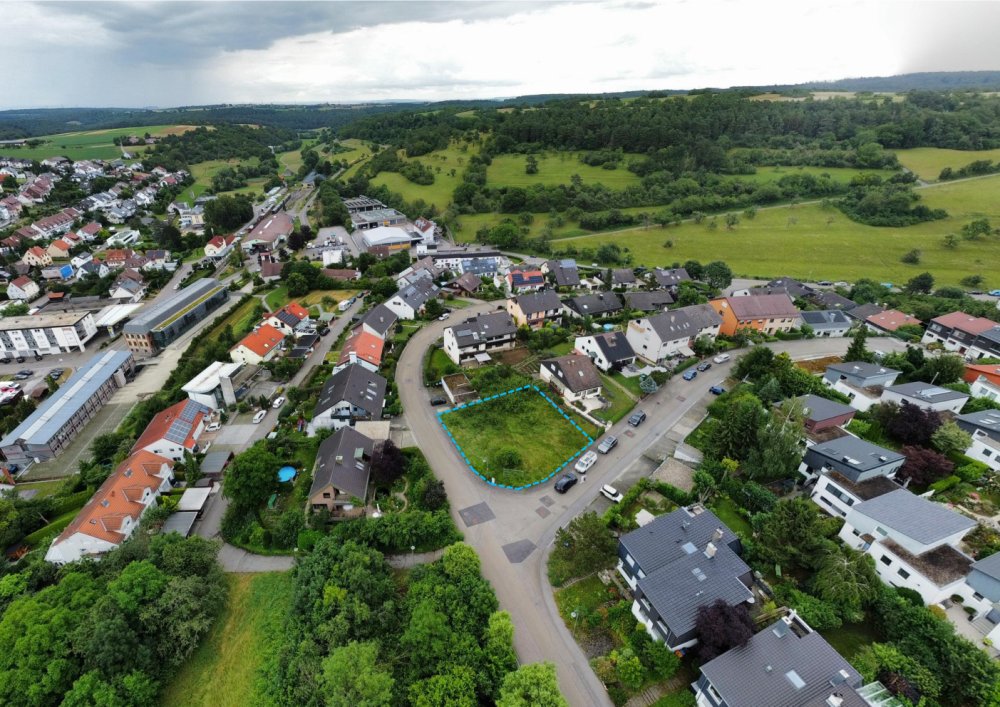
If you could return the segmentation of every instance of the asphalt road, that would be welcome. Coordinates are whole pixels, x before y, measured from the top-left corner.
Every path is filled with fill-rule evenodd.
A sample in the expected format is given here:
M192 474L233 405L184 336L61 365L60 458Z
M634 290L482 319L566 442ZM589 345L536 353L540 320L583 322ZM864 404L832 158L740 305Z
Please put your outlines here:
M507 491L488 486L467 469L436 420L436 409L429 406L430 393L422 384L422 358L451 322L432 322L410 339L397 368L397 384L411 433L448 492L454 520L481 558L484 576L492 583L502 607L511 614L515 628L515 646L521 663L551 661L557 666L561 689L571 705L611 705L603 685L593 673L586 658L559 616L546 575L546 557L556 532L595 500L603 483L611 483L651 445L670 430L707 391L710 386L724 382L734 363L718 365L689 382L677 377L640 403L649 419L634 431L622 420L609 432L619 438L619 445L608 455L602 455L590 472L566 496L555 493L550 483L529 491ZM776 350L789 352L794 358L812 358L844 353L849 339L814 339L772 345ZM462 318L495 309L495 302L462 309ZM474 513L483 522L467 525L461 512ZM897 348L895 341L880 340L880 348Z

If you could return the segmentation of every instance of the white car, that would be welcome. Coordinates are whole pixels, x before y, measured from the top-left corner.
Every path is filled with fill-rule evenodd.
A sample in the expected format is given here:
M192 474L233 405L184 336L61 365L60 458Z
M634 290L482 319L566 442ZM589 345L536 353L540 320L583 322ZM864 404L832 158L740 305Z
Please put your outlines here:
M268 411L264 410L260 410L254 415L253 420L253 424L259 424L265 417Z
M723 353L713 358L713 362L716 364L720 364L729 361L731 357L729 354Z
M206 432L213 432L219 430L221 427L221 422L213 422L207 427Z
M444 313L438 317L438 321L444 321L448 319L450 315L450 313L446 312Z
M284 404L285 400L285 396L280 396L273 402L272 406L274 409L278 409Z
M593 450L589 450L584 454L583 454L577 462L574 468L579 473L584 474L595 464L598 458L597 454Z
M603 485L601 489L601 494L614 503L620 503L623 499L623 494L617 491L617 489L609 485Z

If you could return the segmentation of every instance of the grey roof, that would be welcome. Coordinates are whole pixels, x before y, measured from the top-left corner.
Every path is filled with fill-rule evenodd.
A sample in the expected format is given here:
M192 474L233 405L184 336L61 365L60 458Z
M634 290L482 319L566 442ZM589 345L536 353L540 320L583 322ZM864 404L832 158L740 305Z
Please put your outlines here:
M1000 344L1000 326L998 326L978 334L977 339L988 341L994 344Z
M293 329L298 326L301 320L284 308L272 313L272 316L277 319L283 324Z
M554 379L566 385L569 390L576 393L601 387L602 383L599 372L590 357L578 354L569 355L543 360L540 365L546 368L554 374Z
M817 291L810 294L808 298L820 306L830 309L837 309L845 312L859 306L856 302L835 292L827 291Z
M828 365L826 370L861 378L870 378L884 376L891 373L899 375L900 371L886 367L861 361L852 361L833 364Z
M146 334L154 330L172 317L198 301L209 296L226 287L223 283L213 278L203 278L182 289L171 297L143 308L139 314L126 324L123 331L127 333L140 334Z
M1000 581L1000 552L998 552L977 561L972 564L972 568L997 580Z
M817 633L789 627L782 618L772 625L756 634L743 646L736 647L703 665L701 671L729 707L800 707L813 699L829 692L835 683L842 682L852 687L859 687L862 681L860 674ZM843 670L847 673L846 680L838 674ZM798 683L792 681L797 677Z
M654 282L660 287L670 287L675 286L683 281L691 281L692 279L685 268L663 269L659 268L655 268L651 273Z
M930 403L937 403L970 398L969 394L918 381L885 387L885 391L896 393L908 397Z
M198 511L176 511L169 516L163 524L161 528L161 534L165 534L173 532L177 532L183 537L188 537L198 516Z
M648 312L665 310L667 306L674 303L674 299L669 292L661 291L654 291L650 292L633 292L624 294L624 298L630 309Z
M810 311L802 311L800 315L804 322L815 330L822 331L828 329L834 329L849 328L852 323L845 313L839 310L833 309L832 310Z
M852 511L863 515L925 545L929 545L942 540L956 533L970 530L976 526L976 522L939 504L918 496L905 489L901 489L864 502L853 507Z
M632 284L637 282L634 271L628 268L623 269L616 269L612 270L612 286Z
M498 337L511 336L516 333L517 328L511 315L505 311L500 311L480 315L466 320L451 327L457 343L461 347L475 345L481 342L494 339Z
M807 419L820 421L838 417L842 415L855 412L854 408L848 405L834 401L813 394L809 394L797 398L802 404L804 412L807 414Z
M971 427L981 430L994 439L1000 439L1000 410L988 409L971 413L958 415L956 419L960 426Z
M812 293L814 289L793 278L787 277L771 280L766 286L776 291L784 291L792 297L800 297Z
M594 294L590 294L573 297L563 301L568 308L581 316L601 316L622 310L622 303L618 295L612 292L601 292Z
M479 289L483 284L482 279L472 272L465 272L452 283L452 284L465 290L471 292Z
M324 412L342 401L346 401L356 407L363 409L375 419L380 419L387 383L385 378L359 364L347 366L329 378L324 385L314 411L314 416Z
M884 312L885 308L873 303L866 303L845 311L852 318L859 321L864 321L869 317Z
M556 285L574 287L580 285L580 279L579 274L575 260L569 259L547 261L547 269L553 274Z
M635 358L636 354L623 331L613 331L593 335L593 337L597 345L601 350L606 360L613 364L622 361Z
M516 303L523 313L527 314L553 310L559 311L562 307L562 304L553 290L542 290L537 292L519 295L514 298Z
M70 422L91 398L116 372L132 358L131 352L109 350L92 358L82 366L54 393L31 414L0 441L0 447L10 446L21 441L28 445L45 445Z
M681 546L687 549L684 556L639 580L638 587L659 616L675 636L681 637L694 630L699 607L709 605L721 599L731 606L742 604L752 597L752 593L739 577L749 574L751 570L739 556L726 546L717 547L715 556L710 558L705 555L705 547L692 545Z
M706 509L693 513L683 507L670 513L658 516L646 525L621 537L619 541L621 545L647 575L680 559L688 554L682 546L688 542L703 550L711 540L718 547L727 546L731 549L739 548L739 538L712 512ZM713 540L716 529L722 529L722 539Z
M212 450L207 453L202 460L200 465L201 469L204 474L221 474L222 472L233 456L233 452L229 450Z
M357 196L359 197L343 199L343 203L350 213L356 210L367 208L369 209L382 208L386 207L381 201L364 195Z
M366 325L378 333L383 339L395 324L398 318L394 312L383 304L380 304L373 308L361 318L359 324Z
M427 301L435 296L438 290L437 286L431 280L422 278L402 288L396 293L407 305L416 310L423 306Z
M702 329L717 326L722 323L722 318L708 305L693 305L647 317L649 324L661 339L665 341L672 341L687 337L696 337Z
M310 496L331 485L337 490L362 499L366 498L370 467L370 462L374 445L373 441L351 427L343 427L322 442L319 448L310 492Z
M845 436L826 442L819 443L809 448L806 453L809 457L818 456L829 462L833 462L835 467L843 465L855 473L862 473L902 461L905 457L899 453L850 435Z

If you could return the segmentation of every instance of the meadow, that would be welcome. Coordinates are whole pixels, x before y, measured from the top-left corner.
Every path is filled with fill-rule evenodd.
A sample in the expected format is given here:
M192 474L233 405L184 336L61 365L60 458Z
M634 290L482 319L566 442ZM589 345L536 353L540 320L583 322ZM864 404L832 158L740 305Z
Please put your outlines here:
M973 151L967 151L926 147L894 151L900 163L924 181L936 181L944 168L949 167L956 170L978 160L991 160L995 162L1000 160L1000 149Z
M414 158L433 171L435 178L434 183L429 185L417 185L398 173L392 172L382 172L371 180L373 184L387 186L391 191L402 194L406 201L411 202L422 198L426 203L436 205L442 212L450 204L454 190L461 182L461 176L467 165L468 158L476 153L476 147L467 145L463 150L464 143L454 143L446 149L436 151ZM451 175L453 169L455 174Z
M615 170L608 170L579 162L579 152L554 152L535 155L538 165L538 173L531 175L525 173L526 155L514 154L506 154L495 157L487 171L487 183L494 187L512 186L526 187L538 184L545 185L569 184L573 175L578 175L584 183L602 184L612 189L622 189L640 182L639 176L629 171L626 166L629 159L640 157L636 155L627 155Z
M148 132L151 136L160 137L172 134L180 134L196 127L188 125L161 125L74 132L37 137L46 143L36 148L15 148L8 146L0 147L0 152L17 158L41 160L55 156L64 156L72 160L99 159L111 160L121 158L122 150L113 143L114 138L133 135L141 137ZM148 148L144 145L125 148L134 155L140 154Z
M818 177L827 176L834 182L840 184L847 184L855 177L862 174L876 174L885 178L890 177L894 172L890 170L863 170L851 168L838 168L803 166L758 166L756 173L748 175L735 175L727 176L726 179L736 180L758 184L778 182L782 177L790 175L812 175Z
M229 167L235 167L241 164L256 165L260 162L257 156L245 161L237 159L221 160L211 160L191 165L190 170L195 183L182 194L183 198L194 199L205 193L211 186L213 176L223 169ZM232 194L245 193L258 195L262 193L262 187L267 180L266 176L248 179L248 186L225 193Z

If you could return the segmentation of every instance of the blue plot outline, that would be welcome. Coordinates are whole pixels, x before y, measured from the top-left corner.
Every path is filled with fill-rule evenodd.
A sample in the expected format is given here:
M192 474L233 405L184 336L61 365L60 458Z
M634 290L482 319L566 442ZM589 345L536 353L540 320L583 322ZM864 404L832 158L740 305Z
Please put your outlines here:
M450 409L436 412L438 421L466 465L472 472L488 485L515 491L528 489L547 482L581 454L593 443L594 439L587 433L539 388L535 385L529 384L498 393L482 399L462 404ZM495 483L478 471L473 465L446 425L443 419L445 415L488 402L509 394L529 389L535 391L583 435L587 442L568 459L554 469L548 476L526 485L516 486Z

